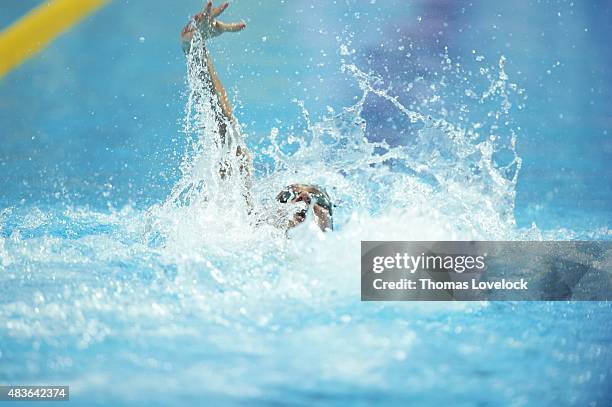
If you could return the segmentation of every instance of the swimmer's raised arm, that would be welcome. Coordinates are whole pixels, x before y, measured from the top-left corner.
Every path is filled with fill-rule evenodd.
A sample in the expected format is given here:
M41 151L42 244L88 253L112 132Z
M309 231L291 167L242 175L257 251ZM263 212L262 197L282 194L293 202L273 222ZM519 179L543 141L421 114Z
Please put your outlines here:
M216 18L226 10L229 4L227 2L213 8L212 1L208 1L203 11L197 13L183 29L181 35L183 50L187 55L191 50L194 35L199 32L203 41L203 59L195 62L202 65L197 69L203 68L197 73L200 77L209 87L216 100L211 100L214 104L218 103L220 110L214 109L220 137L219 142L233 150L240 161L239 171L244 184L243 194L247 203L248 208L252 208L252 204L250 191L251 187L252 158L250 153L242 139L233 114L233 110L226 92L215 69L206 44L207 41L226 32L235 32L240 31L246 27L246 23L224 23ZM219 171L222 178L229 174L229 168L226 161L221 161Z
M230 4L226 2L217 7L213 7L211 0L206 5L203 11L197 13L187 25L183 29L181 33L181 37L183 49L186 53L190 50L192 38L196 30L200 32L205 42L226 32L235 32L240 31L246 27L245 22L233 23L224 23L216 18L227 9ZM204 52L212 89L218 100L222 112L226 120L235 125L235 120L233 115L233 111L225 90L214 67L211 57L206 46L204 46Z
M220 108L220 112L216 109L216 118L219 128L219 134L221 143L234 149L236 155L240 160L240 173L244 182L244 189L243 194L250 212L253 207L250 194L252 161L250 153L243 142L233 143L234 140L241 140L230 102L218 76L206 45L207 41L226 32L235 32L240 31L246 27L246 23L224 23L216 18L227 9L229 3L224 3L217 7L213 7L212 1L208 1L203 11L196 14L180 33L184 50L187 55L191 50L194 35L199 32L204 42L203 47L203 59L197 60L199 77L207 83ZM288 186L277 195L276 199L279 203L291 205L295 208L293 215L285 221L274 225L286 229L294 227L305 221L307 215L311 208L316 223L322 231L333 230L332 205L328 194L323 188L310 184L293 184ZM222 160L219 172L223 179L228 173L228 168Z

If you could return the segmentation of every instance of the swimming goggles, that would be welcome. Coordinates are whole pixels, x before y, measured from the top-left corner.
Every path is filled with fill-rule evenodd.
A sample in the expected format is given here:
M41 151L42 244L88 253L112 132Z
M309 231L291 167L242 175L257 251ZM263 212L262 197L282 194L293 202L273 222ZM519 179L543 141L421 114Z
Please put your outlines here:
M307 192L311 199L311 203L321 206L323 209L327 210L331 218L332 215L332 208L333 206L329 197L326 192L320 191L318 192ZM281 203L287 203L292 201L296 199L299 194L291 187L287 187L277 195L277 200Z

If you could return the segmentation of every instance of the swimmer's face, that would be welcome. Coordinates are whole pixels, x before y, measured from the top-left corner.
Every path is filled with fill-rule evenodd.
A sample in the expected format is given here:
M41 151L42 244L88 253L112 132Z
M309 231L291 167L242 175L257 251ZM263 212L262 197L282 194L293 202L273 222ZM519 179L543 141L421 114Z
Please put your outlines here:
M322 189L314 185L298 184L292 184L279 193L276 198L280 203L296 205L296 211L293 215L288 224L289 228L294 227L305 221L309 208L312 208L317 225L324 231L328 229L333 229L332 208L331 200L326 192Z

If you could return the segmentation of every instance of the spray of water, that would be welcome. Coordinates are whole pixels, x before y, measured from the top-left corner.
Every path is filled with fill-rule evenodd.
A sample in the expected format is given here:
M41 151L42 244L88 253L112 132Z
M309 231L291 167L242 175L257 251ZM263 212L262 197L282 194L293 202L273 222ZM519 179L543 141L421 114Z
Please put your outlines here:
M249 196L250 178L249 174L242 170L245 164L236 153L237 148L246 149L238 124L230 123L224 119L219 103L207 79L208 72L204 41L197 30L186 55L188 96L183 124L183 132L187 138L187 148L180 167L181 177L168 198L161 205L155 206L149 211L147 239L155 244L162 242L178 242L186 236L195 233L204 240L200 242L239 239L242 229L251 225L248 215L252 210ZM228 131L221 133L219 120L224 120L223 125Z
M374 228L402 238L421 238L435 230L445 231L442 238L509 239L518 236L513 213L516 187L522 161L516 152L517 135L511 121L512 97L521 92L507 77L502 56L495 74L488 69L482 72L488 84L481 92L469 89L464 93L477 103L498 102L497 108L486 113L491 120L487 129L480 123L469 126L450 123L445 106L440 107L437 118L432 112L431 103L424 112L406 106L386 88L381 77L361 71L355 64L343 63L342 70L359 84L362 94L356 104L313 123L303 103L299 102L308 130L308 136L282 135L274 128L269 135L267 149L260 152L273 164L270 170L255 181L253 191L255 210L251 216L262 218L279 210L273 198L283 186L293 182L312 183L326 186L336 204L336 221L341 232L358 219L368 219L373 223L389 221L393 224ZM219 108L201 72L204 68L201 39L196 39L187 57L188 98L183 131L190 141L181 168L182 176L165 203L152 209L153 232L166 246L181 242L182 250L191 250L212 241L226 245L259 237L284 239L284 234L249 218L244 204L241 175L236 169L239 163L219 140L217 118ZM396 114L405 117L415 127L414 137L399 145L391 146L385 141L373 142L368 139L366 121L363 117L364 104L368 98L379 98L389 103ZM429 87L434 90L446 86L451 73L459 74L460 70L445 54L439 81ZM219 162L225 161L234 168L232 177L224 178L219 175ZM496 155L505 157L505 163L497 162ZM192 246L184 247L185 240L191 240ZM398 220L403 226L397 231ZM439 95L428 100L440 100Z
M466 325L474 328L476 344L487 334L493 359L502 348L522 343L533 345L528 339L505 340L517 325L501 325L498 336L490 334L490 324L470 315L491 308L491 321L508 311L504 304L444 303L377 304L366 307L359 302L360 240L539 239L547 237L536 229L518 230L513 216L515 193L521 161L515 150L519 129L512 121L513 107L520 108L520 90L508 80L502 58L497 67L482 69L482 90L471 80L456 86L447 85L460 69L443 58L441 79L424 86L425 79L415 78L413 89L423 89L417 103L405 103L379 77L347 62L342 70L359 84L361 96L356 104L314 120L300 101L308 132L304 137L272 130L265 147L258 150L273 166L253 181L253 211L246 205L239 161L228 146L218 142L218 105L202 77L204 67L201 47L194 46L187 58L188 97L183 129L189 141L181 167L181 177L166 200L143 213L128 207L108 214L82 209L56 209L52 213L24 207L0 212L0 282L5 288L0 314L4 367L3 378L21 379L66 371L72 385L86 394L113 389L115 395L154 394L155 390L135 378L146 368L166 383L171 376L175 381L175 395L191 387L201 393L256 395L287 384L278 380L288 363L295 377L313 388L313 377L334 384L346 383L369 388L374 385L403 388L406 369L449 360L439 356L439 347L419 360L427 345L412 351L413 343L451 343ZM273 198L282 187L295 181L325 185L335 203L335 232L323 233L310 221L290 231L289 235L262 220L279 210ZM372 98L384 101L411 126L411 137L398 142L371 141L363 106ZM442 94L445 88L459 88L467 101L453 113ZM99 354L113 354L108 374L101 373ZM437 382L435 378L418 375L414 387ZM558 325L540 327L544 339ZM583 311L572 311L576 322L584 320ZM282 366L282 370L261 366L262 361ZM546 307L541 321L554 321ZM144 344L145 352L122 344ZM220 162L228 168L224 177L219 173ZM575 346L568 344L567 354L576 354ZM452 313L460 322L454 326L449 322ZM593 360L586 359L585 369L592 369Z

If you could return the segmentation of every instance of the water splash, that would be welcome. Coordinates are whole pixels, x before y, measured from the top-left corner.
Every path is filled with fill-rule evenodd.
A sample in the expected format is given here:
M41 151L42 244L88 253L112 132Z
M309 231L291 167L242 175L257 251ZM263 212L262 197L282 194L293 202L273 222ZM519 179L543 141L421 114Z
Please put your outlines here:
M219 108L203 77L201 48L193 47L187 59L188 73L188 97L184 130L190 142L181 167L182 176L165 202L150 209L146 217L146 242L169 264L175 264L178 271L176 279L185 282L199 280L204 272L213 284L226 290L235 290L250 299L264 302L264 297L279 292L293 292L300 297L315 297L325 305L333 291L336 301L357 291L357 281L350 271L359 269L358 256L338 259L337 253L357 253L360 240L458 240L538 238L538 230L520 231L516 226L513 211L521 160L516 151L517 132L511 125L512 99L516 86L510 83L501 60L497 76L490 73L485 87L479 91L473 86L468 93L479 95L476 103L486 105L488 119L480 119L477 125L449 121L451 116L441 97L430 97L422 111L402 103L377 75L363 72L354 64L344 64L341 70L356 81L362 93L358 101L337 113L332 110L320 120L313 120L303 102L297 101L307 128L306 135L282 134L273 128L265 145L256 150L270 165L267 172L255 179L252 191L254 210L248 216L240 187L245 183L238 177L223 179L218 170L219 160L229 160L235 169L239 164L218 141L219 135L216 120ZM289 231L289 241L284 231L273 226L275 216L285 216L274 198L284 186L295 182L318 184L326 187L337 207L335 211L336 232L324 235L310 222ZM385 100L392 108L391 113L403 117L414 129L412 138L394 146L384 141L370 141L363 105L371 98ZM439 82L427 89L438 92L448 85L450 72L460 73L445 57ZM282 270L292 269L291 281L286 281ZM504 163L497 163L496 154L503 151ZM503 137L502 122L509 137Z
M543 232L536 228L518 230L513 215L515 193L521 161L515 150L519 129L512 122L514 98L521 91L509 82L502 60L496 70L483 70L484 86L481 90L471 82L462 89L468 107L458 106L463 118L456 120L441 94L456 68L444 59L441 80L425 87L421 78L414 87L430 92L417 106L405 104L379 77L348 63L342 69L358 83L362 93L356 104L315 120L299 101L309 133L304 137L272 130L266 146L257 151L272 163L268 172L257 178L253 187L254 215L247 215L240 176L220 177L219 162L227 162L233 175L241 174L234 154L218 142L217 106L201 77L202 55L196 51L188 56L188 99L183 130L190 141L181 168L182 176L166 200L145 213L129 208L102 214L85 208L47 211L19 207L0 212L0 283L6 288L0 302L0 379L9 382L53 382L58 376L90 400L92 394L133 400L134 395L172 404L187 393L196 401L204 394L220 394L220 400L268 400L278 387L306 395L314 388L334 396L375 389L394 396L399 388L417 394L425 386L440 382L434 374L448 369L448 361L460 356L468 371L477 375L495 359L528 365L533 359L533 349L555 349L556 355L543 360L560 374L549 386L570 382L576 368L606 374L608 349L588 342L600 334L577 335L575 330L600 332L608 318L610 307L590 304L523 304L519 307L502 303L364 304L359 302L360 240L533 239L579 237L566 231ZM323 234L312 222L293 229L288 240L283 232L265 223L256 227L250 219L276 209L273 197L280 188L295 181L325 185L336 204L337 231ZM371 97L385 101L412 126L412 137L397 144L370 140L363 107ZM493 371L483 379L493 386L499 381L500 373ZM563 397L591 390L574 384ZM160 391L150 388L153 382L167 383ZM565 325L550 316L563 312ZM289 363L293 379L283 379ZM145 370L148 382L136 379ZM457 343L453 348L430 345ZM474 348L485 337L488 345ZM465 390L465 382L450 387ZM541 398L540 387L533 399Z
M247 214L251 211L250 205L249 176L243 170L245 164L236 153L236 149L246 149L238 124L230 123L223 115L218 101L208 80L208 71L205 44L197 29L186 56L188 93L182 130L187 139L187 148L180 167L181 176L168 198L162 204L152 207L147 218L147 240L154 244L164 244L168 240L177 243L189 236L200 236L211 241L223 240L222 236L240 240L241 230L250 224ZM221 126L228 130L222 133Z
M355 213L364 212L368 216L390 212L416 211L427 217L446 219L459 231L469 232L468 238L510 238L515 235L514 200L521 160L516 151L517 135L513 128L508 140L493 134L486 137L472 129L461 128L446 120L408 108L386 89L381 78L361 71L355 64L344 64L341 69L356 80L363 94L356 104L313 124L307 111L301 103L309 137L303 138L290 135L279 141L278 131L271 132L269 146L264 152L274 164L272 171L258 182L259 196L271 195L280 184L294 182L312 182L327 186L340 208L338 216L341 227L348 222ZM366 121L363 117L364 104L369 97L380 98L390 103L398 114L403 116L418 129L413 139L397 146L390 146L386 141L376 142L369 141ZM501 61L499 77L489 88L482 92L483 101L499 93L503 102L496 114L497 122L510 115L510 92L506 91L508 79ZM501 166L495 161L495 154L502 151L509 152L512 158Z

